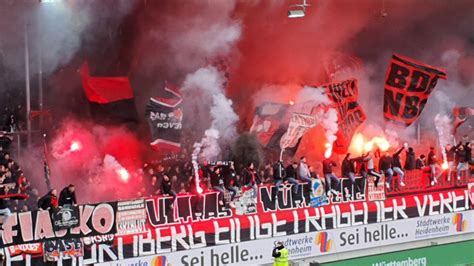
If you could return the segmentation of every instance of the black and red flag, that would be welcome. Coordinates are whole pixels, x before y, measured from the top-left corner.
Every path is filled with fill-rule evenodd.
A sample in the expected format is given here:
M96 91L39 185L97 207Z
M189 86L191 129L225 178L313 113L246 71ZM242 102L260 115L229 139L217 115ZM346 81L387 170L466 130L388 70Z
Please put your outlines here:
M138 118L134 100L134 95L130 80L126 77L94 77L90 76L89 66L86 61L81 67L80 72L81 77L85 94L90 104L90 110L93 118L102 122L113 122L120 123L137 122Z
M409 58L394 54L388 69L384 89L384 118L388 121L390 121L407 126L411 125L420 115L424 108L431 93L435 87L439 78L446 79L447 75L445 70L422 63Z
M458 127L462 125L469 117L474 116L474 108L464 107L454 107L452 111L454 119L453 126L453 134L455 134Z
M183 118L182 97L177 87L167 83L164 90L170 94L170 98L156 97L150 98L149 103L146 107L146 116L151 130L152 140L150 145L156 150L173 153L174 152L179 152L181 147L180 142Z
M350 79L348 80L322 85L325 90L328 97L332 102L331 107L336 109L338 113L338 126L337 139L333 144L333 152L340 154L345 154L348 149L355 131L366 119L366 116L358 102L358 79Z

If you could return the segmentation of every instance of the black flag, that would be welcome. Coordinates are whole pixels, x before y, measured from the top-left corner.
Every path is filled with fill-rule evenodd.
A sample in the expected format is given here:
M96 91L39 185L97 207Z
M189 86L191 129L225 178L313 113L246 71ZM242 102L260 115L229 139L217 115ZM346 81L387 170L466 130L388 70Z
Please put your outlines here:
M173 152L179 152L181 147L180 142L183 114L182 103L182 99L181 95L176 87L169 84L166 84L165 90L173 95L173 98L162 98L154 97L150 98L149 103L146 108L147 120L151 130L152 140L150 144L154 149L162 151Z

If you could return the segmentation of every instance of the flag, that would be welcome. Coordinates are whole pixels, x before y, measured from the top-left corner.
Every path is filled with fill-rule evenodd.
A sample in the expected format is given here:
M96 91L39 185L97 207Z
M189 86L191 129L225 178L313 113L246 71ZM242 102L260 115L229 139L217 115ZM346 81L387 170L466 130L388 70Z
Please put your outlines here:
M135 107L133 90L128 77L91 77L88 63L86 62L81 66L80 73L82 80L84 93L89 102L91 114L94 120L104 122L123 123L132 122L137 122L137 112Z
M316 126L317 124L316 118L314 116L303 114L297 113L293 113L286 132L282 137L280 141L280 147L282 150L287 148L291 148L295 147L298 143L301 137L310 129Z
M288 123L285 118L289 107L290 106L286 104L274 103L264 103L256 108L255 114L251 128L250 127L250 132L256 134L257 138L259 139L263 146L268 147L275 143L275 139L279 142L282 136L286 131Z
M151 97L146 108L146 114L148 123L150 127L152 139L150 144L154 149L169 152L179 152L181 147L180 142L182 126L183 113L182 102L183 100L178 88L170 84L166 84L165 91L169 93L171 98Z
M44 140L43 146L44 150L43 149L44 162L43 160L44 166L44 174L45 182L49 191L51 190L50 171L48 160L48 153L46 139L46 135L44 135L45 139Z
M431 93L435 87L439 78L446 79L447 75L445 70L422 63L409 58L394 54L387 71L386 79L384 89L384 117L386 120L407 126L411 125L421 114L426 104Z
M454 107L452 111L454 119L453 132L453 134L455 134L458 127L462 125L470 116L474 116L474 108L464 107Z
M351 79L347 80L323 85L320 87L324 88L328 97L332 102L330 106L338 111L338 131L336 134L337 139L333 144L333 152L340 154L345 154L347 151L355 131L366 119L366 116L362 108L358 103L358 79Z

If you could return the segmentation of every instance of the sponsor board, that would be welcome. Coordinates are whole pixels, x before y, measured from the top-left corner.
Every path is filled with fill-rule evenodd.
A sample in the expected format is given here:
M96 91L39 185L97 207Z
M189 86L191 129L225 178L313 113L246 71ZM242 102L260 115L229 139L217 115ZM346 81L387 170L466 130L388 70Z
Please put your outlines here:
M373 224L310 233L282 236L275 236L271 238L238 243L163 254L123 260L118 262L110 262L96 264L102 266L135 265L139 262L143 265L156 265L151 263L158 258L170 265L207 265L211 266L230 265L252 265L269 263L273 262L272 250L276 241L282 241L289 252L289 260L295 260L323 255L370 248L403 243L423 239L431 239L448 235L454 235L474 232L474 211L467 211L459 213L453 213ZM455 222L458 216L462 216L465 224L464 231L459 231ZM412 261L419 259L412 257Z

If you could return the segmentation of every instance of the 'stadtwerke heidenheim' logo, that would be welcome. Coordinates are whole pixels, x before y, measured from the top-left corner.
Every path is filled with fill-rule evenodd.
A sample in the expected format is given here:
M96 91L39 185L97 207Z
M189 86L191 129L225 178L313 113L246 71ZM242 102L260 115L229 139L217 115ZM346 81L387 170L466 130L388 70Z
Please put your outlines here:
M316 245L319 245L320 249L320 252L325 253L330 251L332 246L332 239L330 239L329 234L326 232L319 232L316 237L315 242Z

